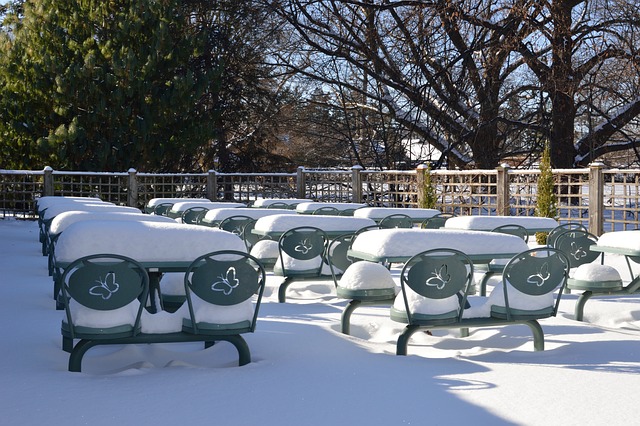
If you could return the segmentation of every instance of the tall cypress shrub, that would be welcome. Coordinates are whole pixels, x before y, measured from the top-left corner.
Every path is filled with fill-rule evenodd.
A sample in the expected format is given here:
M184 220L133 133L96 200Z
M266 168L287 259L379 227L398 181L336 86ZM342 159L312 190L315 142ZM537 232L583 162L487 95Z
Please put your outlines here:
M537 186L536 216L540 217L557 218L558 212L556 198L554 192L554 180L551 166L550 149L549 144L546 142L539 165L540 174ZM548 233L539 231L536 235L536 240L538 244L546 244Z

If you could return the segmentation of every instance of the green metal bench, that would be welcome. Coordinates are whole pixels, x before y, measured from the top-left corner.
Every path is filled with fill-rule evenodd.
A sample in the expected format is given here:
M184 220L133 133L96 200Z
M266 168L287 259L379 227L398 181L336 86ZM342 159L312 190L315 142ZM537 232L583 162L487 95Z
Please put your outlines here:
M286 290L293 281L298 280L317 279L321 277L327 248L329 241L327 234L322 230L318 228L309 226L303 226L290 229L281 235L278 242L279 257L274 269L274 275L280 276L284 277L284 281L279 285L278 292L278 301L283 304L286 300Z
M532 331L535 351L544 350L544 334L538 320L556 315L560 299L568 277L569 263L565 253L551 248L537 248L518 254L507 263L503 272L502 286L504 298L503 302L492 304L489 317L465 318L464 313L468 291L473 275L473 264L470 258L463 253L453 249L434 249L416 255L406 262L401 273L401 295L392 308L390 315L392 320L407 324L397 341L396 355L406 355L410 338L416 331L447 328L460 328L462 337L468 336L470 328L503 326L515 324L526 324Z
M574 277L569 279L567 288L583 291L576 302L575 311L575 318L578 322L583 320L584 308L587 301L594 297L615 296L627 296L640 294L640 276L634 275L631 265L632 261L636 263L640 263L640 250L632 246L628 247L609 245L615 243L607 238L613 234L623 235L622 240L627 240L632 243L636 242L640 232L636 231L619 231L601 235L597 243L590 246L589 250L598 254L612 253L624 255L631 277L631 281L624 285L617 271L612 271L608 265L583 265L579 266ZM599 271L590 271L589 275L595 278L583 279L580 275L580 270L589 267L602 269Z
M82 359L89 349L97 345L189 342L202 341L206 349L218 341L228 341L238 350L239 366L251 362L250 350L242 334L254 331L265 283L265 271L257 259L243 252L227 250L203 255L192 262L185 274L185 290L190 316L182 320L182 331L166 333L144 333L141 321L144 303L149 291L149 278L144 266L132 259L122 256L110 254L101 254L84 257L68 264L61 277L61 290L66 313L61 329L63 350L70 353L68 369L74 372L81 371ZM221 308L231 309L249 303L254 308L252 317L231 323L211 319L206 312L219 312ZM193 307L199 303L198 309Z

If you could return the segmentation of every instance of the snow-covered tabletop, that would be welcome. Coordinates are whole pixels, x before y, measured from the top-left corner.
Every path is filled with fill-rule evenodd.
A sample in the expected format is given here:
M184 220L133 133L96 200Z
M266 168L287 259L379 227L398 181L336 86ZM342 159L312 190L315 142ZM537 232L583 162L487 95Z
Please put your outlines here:
M135 207L119 206L111 203L97 202L95 203L58 203L47 208L43 213L43 220L47 221L51 220L60 214L71 211L115 212L141 213L141 211Z
M187 224L135 221L82 221L70 225L60 236L56 245L55 257L57 266L62 267L79 258L94 254L116 254L129 257L141 263L149 271L150 311L156 313L161 305L159 296L160 290L159 280L162 272L184 272L197 257L212 252L222 250L233 250L246 252L246 247L242 239L236 235L219 229Z
M586 292L580 296L576 305L576 311L575 316L578 320L582 319L584 305L591 295L637 294L640 290L640 275L632 273L630 265L628 270L631 274L631 281L620 287L616 287L621 284L616 277L612 274L606 277L591 277L595 273L600 273L607 274L607 270L602 268L605 265L596 265L591 268L594 270L584 268L580 273L585 273L586 277L574 274L572 281L572 287L578 282L578 287L587 281L590 292ZM627 260L632 260L638 264L640 261L640 230L628 230L626 231L616 231L604 233L598 240L596 245L591 245L590 250L605 253L620 254L626 256Z
M354 232L364 227L368 226L375 225L375 221L367 218L358 218L347 216L296 215L272 215L263 217L257 220L253 232L259 235L268 236L276 238L288 230L296 227L305 226L313 226L321 229L331 236L335 236L345 233Z
M597 241L597 245L591 247L592 250L632 255L640 255L640 230L628 230L626 231L616 231L604 233Z
M49 228L49 234L53 236L60 233L73 223L84 221L94 221L98 220L107 221L147 221L171 223L176 223L173 219L163 216L150 215L141 213L117 212L83 211L68 211L58 215L53 219Z
M171 198L161 197L159 198L153 198L146 203L145 210L148 213L152 213L157 205L165 203L170 203L174 204L178 202L185 202L192 201L199 202L204 201L206 202L210 200L201 197L199 198Z
M488 261L499 258L510 258L514 255L529 249L527 243L519 237L513 235L482 231L435 229L407 229L396 228L390 229L371 230L360 234L353 243L349 255L364 260L379 261L402 262L423 251L439 248L448 248L460 250L476 261Z
M291 198L270 198L266 199L262 198L259 198L253 203L253 207L263 208L276 203L281 203L289 205L296 205L300 203L310 202L311 200L307 199Z
M557 221L551 218L523 216L457 216L448 219L443 228L450 229L463 229L489 231L499 226L511 224L515 224L523 226L530 232L548 232L559 225Z
M370 218L378 221L389 215L402 214L406 215L414 219L414 222L421 222L428 218L429 218L441 213L438 209L414 208L399 208L377 207L364 207L357 209L354 213L354 217L359 217Z
M208 209L223 208L227 208L246 207L246 205L242 203L228 202L214 202L207 200L201 201L184 201L175 203L167 213L168 216L175 218L181 217L183 212L190 208L195 207L203 207Z
M205 215L202 221L203 224L214 225L229 217L239 215L251 217L253 219L258 219L267 216L279 214L286 215L294 215L298 214L294 210L280 209L268 209L246 208L239 207L241 208L222 208L210 209Z
M58 239L56 246L56 261L65 264L81 257L94 254L106 253L124 255L144 263L179 263L190 262L201 255L218 250L236 250L246 252L245 244L237 235L214 228L175 223L136 221L115 221L98 220L94 221L81 221L68 226Z
M357 209L368 206L363 203L358 203L318 202L305 202L297 205L295 210L299 213L304 214L312 214L318 209L324 207L331 207L335 208L340 211L350 209Z
M93 204L100 203L113 204L103 201L96 197L77 197L55 196L45 196L39 198L36 200L37 206L37 211L40 212L54 205L64 204L73 205L74 203L81 204Z

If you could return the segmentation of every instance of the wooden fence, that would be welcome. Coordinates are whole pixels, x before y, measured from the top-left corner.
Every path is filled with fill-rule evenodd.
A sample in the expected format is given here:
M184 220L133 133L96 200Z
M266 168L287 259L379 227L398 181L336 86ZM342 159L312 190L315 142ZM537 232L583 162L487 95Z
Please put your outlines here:
M141 208L152 198L165 197L200 197L212 200L231 200L249 204L259 198L305 198L317 201L346 202L362 202L371 206L418 207L424 192L424 168L408 171L371 171L356 166L347 170L312 170L301 167L294 173L220 173L216 172L173 174L140 173L132 169L126 172L73 172L57 171L47 167L41 171L0 170L0 184L2 191L0 202L0 217L34 218L35 203L40 196L96 196L113 203ZM637 229L640 192L640 170L605 169L602 164L595 163L586 169L553 170L560 222L581 222L597 235L613 230ZM431 170L431 182L437 193L436 207L442 211L462 215L502 215L535 216L538 170L519 170L502 166L492 170Z

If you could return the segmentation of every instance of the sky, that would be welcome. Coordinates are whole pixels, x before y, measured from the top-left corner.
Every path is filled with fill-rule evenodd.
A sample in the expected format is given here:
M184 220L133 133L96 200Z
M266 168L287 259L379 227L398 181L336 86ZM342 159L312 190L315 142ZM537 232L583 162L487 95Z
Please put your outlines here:
M637 296L597 298L586 303L584 323L572 319L577 293L564 294L557 317L540 321L545 333L545 351L534 352L531 334L526 325L472 329L470 337L460 338L457 330L434 330L432 336L419 332L410 342L407 356L395 356L395 341L403 326L390 320L388 306L358 308L352 316L351 336L340 334L340 315L347 301L336 297L332 282L292 283L285 303L277 303L278 277L269 275L255 334L245 335L253 357L251 364L238 368L236 351L224 342L204 351L198 343L137 345L92 348L85 356L82 373L67 372L68 354L61 350L60 323L64 312L55 310L46 258L41 255L36 222L0 219L0 283L3 297L0 363L0 423L10 425L39 425L47 423L71 425L139 424L144 425L319 425L334 424L389 425L461 424L467 420L475 425L577 425L630 424L637 422L637 390L640 386L640 300ZM623 257L607 254L606 262L620 270L623 278L628 279Z

